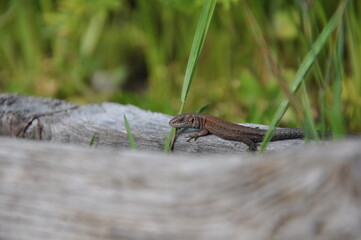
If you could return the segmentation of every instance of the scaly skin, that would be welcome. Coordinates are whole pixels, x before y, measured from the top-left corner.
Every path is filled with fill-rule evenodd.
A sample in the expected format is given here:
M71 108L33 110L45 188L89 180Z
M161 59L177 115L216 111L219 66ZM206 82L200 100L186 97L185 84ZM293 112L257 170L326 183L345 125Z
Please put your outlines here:
M170 120L169 125L175 128L193 128L200 129L200 132L188 136L189 138L187 141L210 134L213 134L221 138L228 140L240 141L248 145L250 151L257 151L257 143L262 141L267 131L262 129L242 126L231 122L226 121L216 117L204 114L192 113L185 113L177 116ZM272 137L271 141L289 139L304 138L304 133L300 129L292 128L284 128L282 129L277 129Z

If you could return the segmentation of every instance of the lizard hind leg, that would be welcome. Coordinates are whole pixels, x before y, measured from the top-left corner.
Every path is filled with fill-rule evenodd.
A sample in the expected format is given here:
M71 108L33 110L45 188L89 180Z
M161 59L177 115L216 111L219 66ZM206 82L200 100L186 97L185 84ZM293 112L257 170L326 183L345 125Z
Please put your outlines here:
M247 145L248 147L248 151L255 152L253 151L257 151L257 143L252 140L252 139L245 137L243 138L242 138L238 141L240 141Z
M257 151L258 149L257 143L253 143L247 146L249 147L248 150L248 151L253 152Z
M187 142L188 142L192 139L194 139L196 141L198 137L201 137L209 134L209 131L206 129L202 129L201 131L194 134L189 135L188 138Z

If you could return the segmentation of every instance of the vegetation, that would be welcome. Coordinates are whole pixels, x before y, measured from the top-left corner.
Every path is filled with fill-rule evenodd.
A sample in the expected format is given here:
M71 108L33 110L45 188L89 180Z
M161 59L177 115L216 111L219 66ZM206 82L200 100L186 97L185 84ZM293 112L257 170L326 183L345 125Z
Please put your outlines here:
M124 124L126 129L129 142L130 148L135 150L136 148L136 146L133 135L132 134L131 128L125 114L124 115Z
M282 101L289 100L291 106L282 117L280 125L301 127L307 125L308 119L315 120L317 128L331 128L336 132L361 132L361 5L358 1L340 0L318 1L307 0L281 1L218 0L213 15L184 108L185 112L196 111L201 106L211 103L208 113L236 122L271 123ZM177 113L181 104L180 98L189 55L204 0L90 0L3 0L0 6L0 87L2 92L13 92L31 95L56 97L80 103L111 101L122 103L131 103L150 110L173 114ZM335 13L344 3L348 4L342 19L338 20L334 30L327 37L310 69L302 77L301 88L293 95L291 85L300 70L301 64Z

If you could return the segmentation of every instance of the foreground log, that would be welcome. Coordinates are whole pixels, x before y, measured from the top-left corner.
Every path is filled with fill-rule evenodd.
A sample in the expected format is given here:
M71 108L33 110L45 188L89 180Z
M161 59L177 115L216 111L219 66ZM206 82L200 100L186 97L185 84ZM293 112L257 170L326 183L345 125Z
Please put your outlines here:
M292 151L270 154L265 157L255 156L230 156L208 155L195 158L185 155L175 155L126 151L117 151L7 138L0 138L0 239L19 240L56 239L62 240L97 239L159 239L206 239L243 239L247 240L270 239L313 239L336 240L361 239L361 141L322 144Z
M142 110L136 107L109 103L81 106L54 99L47 99L8 94L0 94L0 135L40 140L47 140L42 142L0 137L0 239L18 240L53 239L211 239L361 239L361 144L359 140L319 144L302 148L303 140L289 140L270 143L269 151L293 148L262 156L239 154L247 148L244 144L225 140L212 136L201 138L195 142L186 143L182 134L174 147L179 152L204 153L195 157L190 155L167 155L154 152L162 150L170 129L168 122L171 116ZM130 122L138 149L152 152L132 152L128 150L128 140L123 121L124 113ZM209 152L226 153L237 153L237 155L204 155ZM89 147L91 136L95 136L94 146Z
M95 137L94 146L114 149L125 148L129 148L128 138L124 125L123 118L125 114L130 124L138 149L152 151L162 151L164 147L166 139L171 129L168 124L171 116L163 114L146 111L130 105L123 105L112 103L95 104L80 106L56 99L29 97L12 94L0 94L0 135L9 136L15 136L24 138L82 145L89 145L94 134ZM227 141L212 135L200 138L196 141L186 142L187 130L178 137L175 147L175 152L208 153L244 153L248 148L245 144L234 141ZM282 150L297 147L302 147L305 141L298 139L290 140L278 141L269 143L268 151ZM250 126L266 127L261 125L244 124Z

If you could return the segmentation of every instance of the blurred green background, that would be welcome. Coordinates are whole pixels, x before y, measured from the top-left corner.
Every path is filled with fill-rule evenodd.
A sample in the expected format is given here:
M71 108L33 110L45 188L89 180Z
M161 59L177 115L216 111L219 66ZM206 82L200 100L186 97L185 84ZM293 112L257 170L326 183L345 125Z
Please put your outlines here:
M203 0L4 0L0 0L0 91L65 99L80 104L108 101L133 104L145 109L172 114L177 113L180 103L179 98L189 53ZM186 112L191 112L208 103L212 104L207 113L238 122L250 122L268 124L281 101L285 96L264 52L269 51L276 61L283 79L290 82L314 40L340 4L341 0L295 0L291 1L277 0L219 0L216 7L185 108ZM345 16L344 37L343 79L342 104L347 132L361 132L361 6L360 1L353 1ZM332 108L332 92L324 83L332 85L334 67L330 64L336 39L331 38L318 58L318 65L307 75L306 88L311 102L313 118L317 121L320 116L320 96L326 96L326 110ZM297 115L291 107L283 118L282 125L298 126Z

